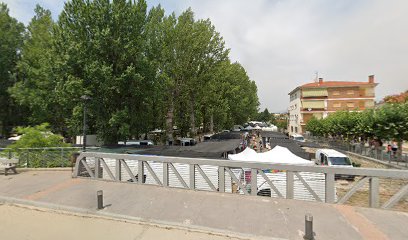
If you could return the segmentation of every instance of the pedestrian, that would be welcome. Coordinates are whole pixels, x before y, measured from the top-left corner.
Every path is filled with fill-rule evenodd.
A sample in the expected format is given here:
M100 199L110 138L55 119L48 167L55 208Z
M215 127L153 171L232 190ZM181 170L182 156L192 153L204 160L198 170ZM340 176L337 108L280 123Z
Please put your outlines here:
M398 146L396 141L394 140L391 145L392 150L394 158L398 157L397 156L396 153L397 155Z
M392 147L389 143L387 146L387 153L390 157L392 152Z

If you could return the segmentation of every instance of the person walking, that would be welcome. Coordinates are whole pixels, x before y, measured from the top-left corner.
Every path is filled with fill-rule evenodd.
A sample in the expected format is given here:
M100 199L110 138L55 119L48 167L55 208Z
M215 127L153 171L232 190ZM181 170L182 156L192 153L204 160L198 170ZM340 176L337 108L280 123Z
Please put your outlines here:
M391 144L392 151L394 159L395 158L397 158L398 145L396 141L394 140Z

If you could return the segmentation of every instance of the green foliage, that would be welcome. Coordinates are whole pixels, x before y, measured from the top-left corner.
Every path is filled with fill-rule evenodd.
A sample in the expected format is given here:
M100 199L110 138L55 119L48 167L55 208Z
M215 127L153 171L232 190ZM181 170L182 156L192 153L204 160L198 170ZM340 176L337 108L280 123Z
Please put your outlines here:
M257 120L263 122L269 122L271 119L271 115L266 107L265 110L262 112L258 113L258 115Z
M58 118L58 113L61 108L56 95L53 68L54 56L52 48L53 29L54 25L51 16L51 12L37 5L35 9L35 15L32 19L27 28L27 35L25 39L24 44L21 50L21 58L18 64L19 78L15 85L9 89L9 92L20 106L26 106L29 110L29 122L34 125L47 121L51 123L53 127L61 132L62 126L62 119Z
M209 19L196 20L191 9L187 9L179 17L174 14L166 15L160 5L152 8L147 13L147 3L143 0L134 1L118 0L113 1L97 0L93 1L73 0L67 2L56 24L52 21L50 12L38 6L34 9L36 14L29 24L21 52L21 59L17 65L19 75L16 82L5 87L21 108L28 108L27 115L31 124L49 122L53 130L68 136L74 136L80 133L82 126L84 103L79 96L86 94L92 98L87 104L89 133L95 133L108 144L138 136L156 128L167 130L167 139L173 138L173 126L178 126L183 136L196 134L199 126L204 126L204 131L229 128L238 123L242 123L256 116L259 104L255 82L250 80L244 68L238 63L231 63L228 56L230 50L226 48L223 39Z
M385 139L394 139L400 142L403 140L408 140L408 103L401 104L387 104L374 113L374 134L380 138Z
M6 5L0 2L0 134L5 135L9 132L14 124L21 123L21 118L23 114L14 103L6 90L13 85L16 80L17 74L17 70L16 68L19 57L19 51L23 43L23 39L24 25L9 15L9 11Z
M70 147L70 144L63 142L63 137L52 133L48 123L44 123L33 127L17 127L15 130L16 133L21 134L21 138L11 145L9 147L11 150L19 160L19 164L24 166L36 168L41 167L54 167L69 166L69 159L74 150L70 149L60 150L62 149L43 149L45 148L66 147Z
M25 148L33 148L56 147L68 147L71 145L63 142L63 137L57 134L53 134L50 130L49 123L44 123L33 127L17 127L15 130L16 133L22 135L20 139L11 145L10 144L10 148L14 149Z
M319 120L313 118L306 124L306 130L311 132L314 136L326 136L339 137L348 140L360 137L364 139L376 137L380 139L391 140L396 140L401 143L404 140L408 140L408 103L403 103L399 104L388 104L376 109L369 109L362 112L347 112L343 111L330 114L327 118Z
M313 117L307 122L306 127L306 131L308 131L312 133L313 135L318 136L324 136L326 133L324 122L321 120L316 119L318 118Z
M275 124L278 128L279 129L282 131L283 129L283 131L286 130L288 126L288 122L285 120L276 120Z

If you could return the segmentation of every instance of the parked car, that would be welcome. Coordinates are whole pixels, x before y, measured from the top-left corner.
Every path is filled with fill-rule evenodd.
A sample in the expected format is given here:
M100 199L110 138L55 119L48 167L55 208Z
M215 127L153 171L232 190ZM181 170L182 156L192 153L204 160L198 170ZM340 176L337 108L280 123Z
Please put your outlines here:
M181 138L180 141L180 145L183 146L193 146L197 144L196 140L192 138Z
M332 149L317 149L315 155L315 162L317 165L326 166L333 166L340 167L353 168L353 164L349 157L342 153ZM354 180L354 176L352 175L344 175L336 174L335 177L336 179L341 178L345 178L349 180Z
M292 134L290 138L296 141L301 142L305 142L305 140L303 136L299 134Z
M123 145L150 145L148 146L154 145L153 141L149 140L129 140L125 142L123 141L119 141L118 144Z

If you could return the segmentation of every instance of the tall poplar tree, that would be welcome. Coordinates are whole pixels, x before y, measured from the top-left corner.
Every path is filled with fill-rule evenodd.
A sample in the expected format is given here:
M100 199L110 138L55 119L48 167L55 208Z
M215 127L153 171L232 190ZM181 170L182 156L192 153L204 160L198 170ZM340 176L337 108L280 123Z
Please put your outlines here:
M95 133L107 143L116 143L120 139L125 139L142 132L147 128L145 114L150 107L147 100L151 86L151 79L146 77L149 66L144 50L146 45L144 33L147 6L145 1L141 0L137 2L122 0L109 1L105 0L86 1L80 0L73 0L66 3L63 11L59 19L55 38L57 55L60 63L59 67L58 86L68 109L72 112L72 118L67 119L71 129L78 129L81 125L83 103L80 103L80 96L85 94L92 97L88 104L90 118L89 123L91 132Z
M53 130L64 133L64 124L60 112L61 106L59 103L55 90L56 83L54 73L54 61L55 59L53 49L53 31L54 23L51 16L51 12L42 8L38 4L35 9L35 15L32 19L27 28L27 32L24 44L21 50L21 58L18 64L18 69L19 77L13 87L9 89L11 95L21 107L28 107L28 113L29 123L34 125L49 122L53 126Z
M16 68L23 40L24 25L9 15L9 11L7 5L0 3L0 134L7 135L10 131L12 127L22 123L20 116L20 111L10 97L8 92L8 88L14 85L17 77L17 68Z

